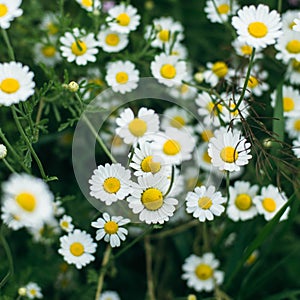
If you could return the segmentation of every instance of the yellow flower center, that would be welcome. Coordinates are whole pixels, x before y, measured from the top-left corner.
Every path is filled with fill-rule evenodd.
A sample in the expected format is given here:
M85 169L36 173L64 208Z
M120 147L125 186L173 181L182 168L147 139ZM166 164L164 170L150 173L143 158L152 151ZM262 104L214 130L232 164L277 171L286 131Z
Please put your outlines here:
M210 164L211 162L211 157L209 156L208 151L205 151L203 154L202 159L203 157L203 161Z
M205 210L209 209L212 205L212 200L208 197L204 196L206 197L203 197L199 198L198 202L198 206L202 209Z
M121 137L117 136L115 136L112 141L112 146L115 147L119 147L123 145L123 141Z
M74 55L79 56L80 56L86 53L87 49L87 45L82 41L78 40L74 42L73 42L71 46L71 50Z
M55 55L56 51L55 47L51 45L47 45L43 47L42 46L41 52L42 50L42 54L46 57L53 57Z
M218 13L221 14L227 14L229 12L230 8L231 7L227 4L222 4L218 6L217 9Z
M183 117L179 116L175 116L171 119L170 124L171 126L179 129L181 128L185 125L185 121Z
M248 81L247 86L251 89L255 88L259 83L256 77L252 76L250 76Z
M153 160L153 156L147 156L147 157L143 159L141 163L141 167L142 171L146 172L157 173L161 168L161 164L158 162L154 162Z
M248 210L252 205L252 201L251 197L247 194L240 194L236 197L235 202L235 204L238 209L244 211Z
M90 7L92 7L93 3L93 1L91 0L82 0L81 2L83 6Z
M163 195L161 191L156 188L150 188L146 190L145 190L142 195L141 200L144 206L149 210L153 211L159 209L163 204Z
M126 84L128 82L128 78L129 78L127 73L125 72L118 72L116 75L116 79L117 83L122 84Z
M104 180L103 187L106 192L111 194L113 193L117 193L119 190L121 186L119 179L118 179L114 177L110 177Z
M61 224L62 227L65 228L69 228L69 223L66 221L62 221Z
M58 26L52 23L49 23L47 26L48 33L52 35L55 35L59 30Z
M206 107L209 112L214 114L215 116L219 115L217 114L222 111L223 107L221 104L217 104L217 106L215 103L211 102L209 102Z
M300 131L300 119L299 119L295 121L294 124L294 128L296 131Z
M161 41L166 42L168 42L170 38L170 32L171 31L164 29L162 30L158 33L158 37Z
M175 140L171 139L165 142L163 146L163 152L168 155L175 155L179 153L181 149L181 145Z
M217 62L213 64L212 69L213 72L217 77L222 78L228 73L228 65L227 67L226 63L222 62Z
M119 227L117 223L113 221L108 221L106 224L105 222L104 229L107 234L113 234L117 233Z
M298 61L295 59L293 59L292 64L293 70L298 71L296 72L300 72L300 61Z
M289 26L290 29L293 29L293 26L297 24L293 21L293 22L290 23Z
M213 132L209 129L207 129L202 132L201 133L201 137L203 141L207 142L209 141L212 136L213 138Z
M118 35L113 33L109 34L106 37L105 41L107 45L112 46L116 46L118 45L120 40Z
M267 27L264 23L260 22L251 22L248 27L248 31L250 35L256 38L262 38L266 36L268 32L268 28Z
M70 245L70 250L71 254L78 257L82 255L84 252L84 247L82 243L79 242L75 242Z
M230 146L226 146L228 147L224 147L220 153L220 156L223 161L227 163L232 163L236 161L238 157L238 153L237 153L236 149Z
M2 17L6 15L8 11L8 9L6 5L4 4L0 4L0 17Z
M286 49L289 53L296 54L300 53L300 41L298 40L292 40L288 42L286 46Z
M276 203L274 199L272 198L264 198L262 202L263 207L266 211L270 212L274 212L276 209Z
M5 93L10 94L14 93L18 91L20 87L19 81L13 78L5 78L0 84L0 90L4 92Z
M30 292L31 295L35 296L37 293L37 291L33 289L31 289Z
M21 193L16 196L16 201L21 208L29 212L33 212L35 210L36 206L36 201L35 196L29 193L23 192L25 193Z
M213 275L213 270L209 265L205 264L200 264L196 267L195 272L196 276L201 280L206 280L212 277Z
M176 75L176 69L173 65L169 64L166 64L161 67L160 72L161 76L167 79L173 79Z
M242 47L241 45L241 49L240 47L242 53L245 55L250 56L252 54L253 48L251 46L247 45L243 45Z
M295 104L293 99L289 97L284 97L283 100L283 108L285 112L288 112L293 110L295 105Z
M116 19L119 24L119 25L124 26L128 26L128 25L130 22L130 17L125 13L121 13Z
M189 86L186 84L182 84L180 87L180 93L183 94L187 93L189 90Z
M136 137L140 137L144 135L147 130L147 124L144 120L137 118L136 118L130 122L128 126L128 128L132 135L134 135Z

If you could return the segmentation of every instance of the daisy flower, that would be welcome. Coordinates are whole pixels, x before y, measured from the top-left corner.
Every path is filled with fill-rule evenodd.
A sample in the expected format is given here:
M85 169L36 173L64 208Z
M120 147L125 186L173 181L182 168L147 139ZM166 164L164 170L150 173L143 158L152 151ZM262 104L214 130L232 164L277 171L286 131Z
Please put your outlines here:
M30 71L28 66L24 66L18 62L11 62L7 63L0 64L0 104L6 106L10 106L17 103L27 100L30 96L34 94L35 83L33 80L34 74Z
M222 204L226 202L226 200L219 191L217 193L214 186L209 186L207 189L204 185L200 187L196 187L193 192L188 192L186 199L186 209L187 213L192 214L194 218L198 218L200 222L208 221L212 221L214 218L214 216L220 216L224 212L225 208Z
M106 19L106 21L111 29L111 30L126 34L132 31L135 31L140 23L140 15L137 14L137 9L131 5L126 5L123 3L120 4L115 6L108 11L108 15L109 15Z
M276 59L281 60L286 64L287 63L292 59L300 60L300 32L291 31L285 33L281 36L278 39L276 45L275 43L275 47L278 52L276 55Z
M42 179L33 177L33 176L26 174L19 174L15 173L10 176L8 180L2 184L3 194L3 204L6 205L7 212L17 220L19 220L25 227L38 227L50 220L53 216L53 209L52 202L54 198L46 183Z
M212 159L211 161L214 166L219 168L219 170L225 170L231 172L240 170L240 167L246 165L252 157L249 153L251 145L238 131L227 131L227 128L222 127L214 132L215 136L210 139L208 149L208 154Z
M276 40L282 33L282 25L280 16L278 12L274 10L270 11L268 5L259 4L257 8L253 5L249 6L245 6L237 12L238 16L234 16L232 19L232 23L233 27L237 30L238 38L240 40L246 42L251 46L257 48L264 48L269 45L275 44Z
M198 166L201 169L208 172L211 172L213 168L213 166L211 162L211 158L208 154L208 144L209 143L205 142L203 143L202 143L197 147L195 153L194 151L194 156Z
M176 56L179 60L186 60L188 56L188 51L185 45L182 44L178 42L177 42L173 45L171 53L169 50L164 52L169 53L170 53L170 55Z
M10 26L10 22L14 20L13 19L22 15L23 11L20 7L22 0L1 0L0 3L0 28L4 29L8 29Z
M186 258L184 263L182 267L183 271L182 279L187 280L187 286L194 289L198 292L203 291L209 292L214 290L216 284L221 285L224 279L224 272L216 269L219 267L219 260L216 259L213 253L206 253L201 257L197 256L193 254Z
M36 63L40 62L46 65L51 67L61 60L61 57L59 52L53 40L53 42L42 41L42 42L36 44L34 48L34 55L35 53L34 59Z
M197 95L197 89L184 83L181 83L181 84L171 87L168 92L173 97L180 100L190 100L194 99Z
M288 117L287 118L285 124L285 129L291 139L300 137L300 113L298 116Z
M291 84L300 84L300 61L296 60L297 59L292 59L288 64L288 66L287 71L285 75L285 79L289 80Z
M40 29L46 31L49 36L55 36L58 34L59 30L59 25L58 16L52 12L46 12L43 14L43 18L40 25Z
M298 10L288 10L282 14L282 28L284 33L290 32L294 30L293 27L293 26L297 24L294 21L296 17L297 19L298 14L300 11Z
M236 13L236 12L239 8L239 6L235 0L234 1L226 0L216 0L214 1L210 0L206 0L206 5L204 9L207 15L207 18L213 23L223 23L228 21L228 17Z
M89 62L96 62L96 56L95 56L98 52L98 43L95 38L93 33L86 33L85 29L79 30L79 28L75 28L70 32L66 32L65 35L60 38L60 43L63 45L59 48L62 52L62 56L66 58L68 62L74 62L78 65L85 65Z
M249 45L246 41L240 41L239 39L235 39L232 43L232 45L237 55L241 56L242 57L250 58L252 54L253 50L253 47ZM260 48L257 48L255 54L255 59L258 59L263 57L262 53Z
M128 35L126 34L122 34L116 31L113 31L109 28L104 27L106 26L102 26L100 31L97 36L98 42L99 40L99 45L105 52L112 53L120 52L122 50L127 46L129 41L128 39Z
M139 80L139 72L133 63L129 61L115 61L117 62L112 62L107 65L107 74L105 78L107 84L111 87L114 92L119 92L122 94L129 92L137 88Z
M101 294L99 300L121 300L118 294L119 293L117 293L113 291L106 291L102 293Z
M67 215L65 215L60 219L59 224L62 230L63 230L67 232L72 232L74 228L74 225L72 223L72 217Z
M110 205L116 201L125 199L126 196L128 196L131 190L130 185L131 185L130 176L131 178L130 170L125 169L121 164L111 164L106 163L105 166L100 165L93 173L89 181L90 187L90 195L103 202L107 205Z
M300 159L300 138L299 136L298 140L294 140L293 143L293 147L292 149L295 156Z
M110 243L111 247L120 247L121 243L121 241L125 241L128 230L121 227L123 226L131 222L129 221L131 220L121 217L123 216L112 216L112 217L107 213L103 213L103 218L99 218L94 222L91 223L91 226L98 229L96 233L96 240L98 241L104 238L104 241Z
M93 242L91 235L85 232L77 229L67 235L60 237L60 248L57 252L62 255L65 261L69 264L74 264L78 270L80 269L90 263L90 262L95 260L95 258L92 254L96 252L97 244Z
M155 154L163 158L164 161L168 164L179 164L183 161L190 160L192 157L192 153L194 149L195 145L195 139L186 131L176 129L172 127L168 127L165 132L161 132L153 137L153 142L152 144Z
M214 63L210 62L208 62L206 66L207 69L203 72L204 80L208 83L213 87L217 85L220 80L223 80L228 78L228 77L231 73L228 66L225 62L221 61L218 61Z
M179 61L177 56L171 55L167 55L164 53L159 54L161 55L156 55L154 59L151 63L151 71L153 76L157 79L159 83L163 84L169 87L176 85L181 84L181 81L185 78L186 74L186 63L183 61Z
M256 195L259 187L256 185L251 186L249 182L243 181L236 181L233 187L230 185L229 190L230 197L227 212L228 217L234 221L240 221L238 220L245 221L251 219L257 215L257 209L253 203L253 199Z
M76 0L77 4L78 2L80 6L84 9L89 12L91 12L95 9L100 9L101 7L101 2L98 0Z
M148 224L162 224L167 221L174 213L176 208L174 207L179 203L175 198L169 197L166 193L169 187L169 182L167 177L159 174L149 174L147 177L141 176L137 178L138 184L133 184L133 190L131 194L127 199L129 207L133 212L135 214L139 214L139 220Z
M172 106L164 111L161 123L161 128L166 131L167 127L173 127L179 129L184 129L191 121L191 114L189 113L184 109L177 106Z
M1 218L6 225L13 230L19 230L19 229L24 227L24 224L18 214L11 209L11 204L10 206L9 202L5 201L2 205L1 209L2 211Z
M208 125L209 126L205 126L199 122L194 128L196 133L199 137L199 140L203 142L208 142L210 138L214 136L213 127Z
M135 117L133 112L130 108L126 108L120 115L116 120L116 124L119 126L116 129L116 134L122 138L126 144L134 144L138 143L140 139L156 133L159 129L159 118L153 109L148 109L144 107L141 107L138 112L137 117Z
M264 216L265 220L268 221L272 219L280 209L284 206L288 199L287 198L284 192L279 192L278 188L270 184L269 186L265 187L262 188L261 194L255 197L254 196L253 202L256 206L258 213ZM281 217L280 221L287 219L289 210L289 206Z
M43 298L43 296L41 292L41 288L39 287L37 283L33 282L29 282L25 287L26 291L26 296L30 299L40 298L39 299Z

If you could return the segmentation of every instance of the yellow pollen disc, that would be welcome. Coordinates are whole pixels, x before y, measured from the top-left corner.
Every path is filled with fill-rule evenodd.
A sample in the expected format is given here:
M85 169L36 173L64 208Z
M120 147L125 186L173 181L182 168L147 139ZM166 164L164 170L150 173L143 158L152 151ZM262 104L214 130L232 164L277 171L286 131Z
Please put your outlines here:
M6 5L4 4L0 4L0 17L2 17L6 15L8 11L8 9Z
M248 81L247 86L252 89L256 87L259 83L256 77L252 76L250 76Z
M252 205L252 201L251 197L247 194L240 194L236 197L235 202L235 204L238 209L244 211L248 210Z
M154 162L153 160L153 156L147 156L147 157L143 159L141 163L141 167L142 171L147 172L156 173L160 170L161 166L162 165L158 162Z
M187 93L189 89L189 86L186 84L182 84L180 87L180 93L183 94Z
M115 136L112 142L112 146L117 147L121 147L119 146L123 145L123 141L122 138L118 137L120 136Z
M154 188L150 188L146 190L145 190L142 195L141 200L144 206L149 210L153 211L158 209L162 207L163 203L163 196L162 192L158 189Z
M75 242L70 245L70 251L72 255L77 256L77 257L82 255L84 252L84 245L83 247L82 243L78 242Z
M176 69L173 65L169 64L166 64L161 67L160 72L161 76L167 79L173 79L176 75Z
M295 104L293 99L289 97L284 97L283 100L283 110L286 112L292 111L294 108Z
M242 53L245 55L250 56L252 53L253 48L251 46L247 45L243 45L242 47L241 45L241 49L240 47Z
M124 26L128 26L130 22L130 17L125 13L121 13L116 19L119 24L119 25Z
M31 288L30 293L31 295L35 296L37 294L36 290L32 289Z
M10 94L14 93L18 91L20 87L19 81L13 78L5 78L0 84L0 90L5 93Z
M165 142L163 146L163 152L168 155L175 155L179 153L181 149L181 145L175 140L170 139Z
M113 193L117 193L119 190L121 186L119 179L118 179L114 177L110 177L104 180L103 187L106 192L111 194Z
M232 163L236 161L238 157L238 153L237 153L236 149L230 146L226 146L228 147L224 147L220 153L220 156L223 161L228 163Z
M55 47L51 45L47 45L47 46L42 47L41 52L42 50L42 54L46 57L53 57L55 55L56 51Z
M238 114L238 109L234 109L236 108L236 105L233 103L230 104L230 109L233 110L231 113L233 116L237 116Z
M126 84L128 82L128 78L129 78L127 73L125 72L118 72L116 75L116 79L117 83L122 84Z
M290 29L293 29L293 26L297 24L293 21L293 22L290 23L289 26Z
M79 56L80 56L86 53L87 49L87 45L82 41L78 40L74 42L73 42L71 46L71 50L74 55Z
M205 131L201 132L201 137L203 141L207 142L209 141L212 136L213 138L213 133L210 129L206 129L208 130L203 130Z
M158 33L158 37L161 41L166 42L168 42L170 38L170 31L165 29L163 30L162 30Z
M217 77L222 78L228 73L228 65L227 67L226 63L222 62L217 62L213 64L212 69L213 72Z
M58 33L59 29L55 24L51 23L50 22L47 26L48 33L52 35L56 35L54 34Z
M196 276L201 280L206 280L212 277L213 275L213 270L209 265L205 264L200 264L196 267L195 272Z
M296 72L300 72L300 61L298 61L295 59L293 59L292 64L293 70L298 71Z
M104 229L107 234L113 234L117 233L119 227L117 223L113 221L108 221L106 224L105 222Z
M218 112L221 112L223 108L224 107L220 104L215 105L213 102L209 102L206 107L209 112L214 114L216 117L218 114Z
M260 22L251 22L248 27L248 31L250 35L256 38L262 38L266 36L268 32L268 28L267 27L264 23Z
M16 196L16 201L20 207L21 207L25 210L29 212L33 212L35 209L36 205L36 201L35 197L31 194L24 192L26 193L21 193Z
M170 124L171 126L179 129L183 127L185 125L185 121L183 117L179 116L174 116L170 122Z
M296 131L300 131L300 119L299 119L295 121L294 124L294 128Z
M67 221L63 221L61 224L62 227L67 228L69 227L69 223Z
M110 46L116 46L118 45L120 40L118 35L116 34L110 33L112 34L108 34L105 39L106 44Z
M205 162L210 164L211 162L211 158L208 153L208 151L205 151L202 157L202 158Z
M198 201L198 205L201 209L205 210L209 209L212 205L212 200L208 197L205 196L205 197L200 198Z
M266 211L270 212L274 212L276 209L276 201L275 203L274 199L270 198L264 198L262 202L263 207Z
M300 53L300 41L298 40L292 40L288 42L286 46L286 49L289 53L296 54Z
M231 7L227 4L222 4L218 6L217 9L218 13L221 14L227 14L229 12L230 8Z
M91 0L82 0L81 2L83 6L90 7L93 5L93 1Z
M137 118L136 118L130 122L128 126L128 128L132 135L134 135L136 137L142 137L145 133L147 130L147 124L144 120Z

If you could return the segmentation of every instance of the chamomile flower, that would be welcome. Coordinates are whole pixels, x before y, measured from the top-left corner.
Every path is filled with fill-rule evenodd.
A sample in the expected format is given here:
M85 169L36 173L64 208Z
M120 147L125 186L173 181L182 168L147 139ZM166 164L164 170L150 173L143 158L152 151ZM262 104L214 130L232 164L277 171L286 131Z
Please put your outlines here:
M40 63L40 62L46 65L47 66L53 66L62 59L56 45L54 41L52 42L43 41L41 42L36 44L34 48L35 57L34 58L35 62Z
M217 0L213 1L211 0L207 0L206 3L204 10L207 14L207 18L213 23L224 23L228 21L228 17L234 14L239 8L239 6L236 1L224 0Z
M275 43L277 38L282 34L282 25L280 16L278 12L274 10L270 11L269 7L266 5L260 4L256 7L253 5L249 6L245 6L237 12L238 16L234 16L232 19L232 23L233 27L237 30L238 38L240 40L246 42L251 46L257 48L264 48Z
M131 176L130 171L124 168L121 164L118 163L109 165L108 163L104 166L100 165L93 173L89 181L90 185L90 195L103 202L107 205L110 205L115 202L119 200L123 200L127 196L128 196L131 190L130 186L131 184L130 178Z
M293 147L292 149L295 156L300 159L300 138L299 136L298 140L294 140L293 143Z
M99 218L94 222L91 223L91 226L98 229L96 233L96 240L98 241L104 238L104 241L110 243L111 247L118 247L121 245L121 241L125 241L128 230L122 227L123 226L131 222L129 221L131 220L121 217L123 216L112 216L112 217L107 213L103 213L103 218Z
M76 0L77 4L78 2L80 6L84 9L89 12L91 12L95 9L100 9L101 7L101 2L98 0Z
M9 202L5 201L2 205L1 209L2 211L1 218L6 225L13 230L18 230L23 227L24 227L24 224L18 214L11 209L11 204L10 206Z
M176 129L172 127L168 127L165 132L161 132L153 137L153 142L152 144L155 154L163 158L164 161L168 164L179 164L183 161L190 160L192 157L192 153L194 149L195 145L195 139L186 131Z
M263 187L261 193L255 197L254 196L253 202L256 206L258 213L264 216L265 220L268 221L272 219L280 209L284 206L287 201L287 200L286 196L284 192L279 192L278 188L270 184L269 186L265 187ZM287 219L289 210L289 206L281 217L280 221Z
M95 38L93 33L86 33L85 29L79 30L79 28L75 28L70 32L66 32L60 39L61 44L60 49L62 52L62 56L66 58L68 62L74 62L78 65L85 65L89 62L96 62L96 56L95 56L98 52L98 42Z
M206 126L205 126L199 122L194 128L197 135L199 136L199 140L202 142L208 142L210 138L214 136L213 127L208 125Z
M186 199L186 209L187 213L192 214L194 218L198 218L200 222L208 221L212 221L214 218L214 216L220 216L224 212L225 208L222 204L226 202L226 200L219 191L216 192L215 186L209 186L207 189L204 185L200 187L196 187L193 192L188 192Z
M211 172L214 167L213 166L211 162L211 158L208 154L208 144L209 143L205 142L203 143L202 143L197 147L195 152L194 153L195 160L197 161L197 164L199 167L201 169L208 172Z
M253 51L253 47L249 45L246 41L242 41L238 39L235 39L232 43L232 45L237 55L248 58L252 57L251 56ZM255 59L258 59L263 57L262 53L260 48L257 48L255 54Z
M216 269L219 267L219 260L216 259L213 253L206 253L201 257L197 256L193 254L186 258L182 268L184 272L181 279L187 280L187 286L194 289L198 292L203 291L209 292L214 290L215 284L220 285L223 283L224 277L224 272Z
M169 181L167 177L159 174L150 174L147 176L139 176L137 179L139 184L134 184L132 193L127 199L129 207L133 212L135 214L139 214L139 220L148 224L162 224L167 221L172 217L175 211L178 200L165 194L168 190L169 186Z
M154 59L151 63L151 71L153 76L157 79L159 83L163 84L169 87L176 85L181 84L181 81L185 78L186 72L186 63L183 61L179 61L177 56L171 55L167 55L164 53L159 54L161 55L156 55Z
M227 212L228 217L234 221L239 221L237 220L245 221L251 219L257 215L257 210L253 202L253 199L256 195L258 191L258 185L253 185L251 186L249 182L243 181L236 181L233 187L230 185L229 190L230 197Z
M169 50L169 52L167 51L166 53L170 53L170 55L176 56L178 59L183 60L187 59L188 55L188 51L185 45L184 45L181 43L177 42L173 45L171 53Z
M106 291L102 293L101 294L99 300L121 300L118 294L119 293L117 293L113 291Z
M132 31L135 31L140 23L140 15L137 14L137 9L131 5L127 5L123 3L120 4L115 6L108 11L108 15L109 15L106 19L111 30L126 34Z
M206 66L206 69L203 74L204 78L204 80L208 83L213 87L217 85L220 80L223 80L228 78L231 73L227 64L228 63L226 63L222 61L218 61L214 63L210 62L208 62Z
M287 73L286 71L285 77L286 77L285 79L289 80L291 84L300 84L300 61L296 60L297 59L292 59L288 64Z
M285 33L281 36L278 39L276 45L275 43L275 47L278 52L276 55L276 59L281 60L285 63L287 63L292 59L300 60L300 32L291 31Z
M13 19L22 15L23 11L20 7L21 3L22 5L22 0L1 0L0 3L0 28L4 29L8 29L10 26L10 22L14 20Z
M67 232L72 232L74 228L74 225L72 223L72 217L67 215L65 215L60 219L59 224L62 230L63 230Z
M95 259L93 253L97 252L96 251L97 244L93 240L90 234L87 233L78 229L76 229L67 235L60 237L60 248L57 252L62 255L65 261L69 264L74 264L78 270L80 269L88 264Z
M212 158L211 163L220 170L225 170L231 172L240 170L240 167L246 165L252 157L249 153L251 145L238 131L227 131L227 128L222 127L214 132L215 136L210 139L208 149L208 155Z
M297 24L294 21L296 17L297 19L298 14L300 11L298 10L288 10L282 14L282 28L284 33L290 32L293 31L293 26Z
M53 199L53 195L49 189L47 184L41 179L27 174L19 174L15 173L10 176L8 180L2 184L3 192L3 203L6 207L6 211L18 221L20 221L25 227L38 227L47 222L53 217L53 208L52 203Z
M172 106L164 111L161 123L161 128L166 131L167 127L172 127L176 128L180 130L186 128L189 123L190 123L192 118L190 113L189 113L184 109L177 106Z
M57 35L59 31L59 25L58 16L52 12L45 12L47 13L43 14L43 18L40 25L40 29L46 31L48 35L53 37Z
M122 138L126 144L136 144L141 139L154 134L158 131L159 127L159 118L153 109L148 109L144 107L141 107L138 112L137 117L135 117L133 112L130 108L126 108L115 121L118 126L116 130L116 134Z
M112 62L108 64L107 69L107 74L105 78L108 85L111 86L114 92L118 92L122 94L129 92L137 88L139 80L139 72L133 63L129 61L115 61L117 62Z
M7 106L21 102L26 101L30 96L34 94L35 83L33 80L34 74L30 71L28 66L23 66L20 62L12 62L0 64L0 104Z
M127 46L129 41L128 39L128 35L126 34L122 34L116 31L113 31L109 28L102 26L100 31L97 36L98 42L99 40L99 45L105 52L112 53L120 52L122 50Z
M291 139L300 137L300 114L297 116L289 117L286 119L285 126L285 130L288 134Z
M41 288L39 287L37 283L33 282L29 282L25 287L26 291L26 296L30 299L40 298L39 299L43 298L42 291L41 293Z

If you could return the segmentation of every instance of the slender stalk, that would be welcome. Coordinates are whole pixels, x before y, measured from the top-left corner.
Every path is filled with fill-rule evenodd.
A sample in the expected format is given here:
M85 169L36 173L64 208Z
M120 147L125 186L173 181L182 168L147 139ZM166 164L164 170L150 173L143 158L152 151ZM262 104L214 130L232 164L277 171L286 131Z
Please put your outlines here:
M144 241L145 250L146 258L146 266L147 282L149 299L151 300L155 300L156 299L155 297L154 286L152 268L152 257L150 240L149 236L145 236Z
M172 188L174 182L175 172L175 168L173 165L172 168L171 179L170 184L167 191L164 195L165 198L170 192Z
M226 173L226 192L227 198L225 206L225 214L227 209L229 203L230 195L229 189L230 183L230 173L228 170Z
M2 28L2 35L8 50L9 57L11 61L15 61L15 57L13 47L12 47L8 36L7 31Z
M207 224L205 221L203 224L203 252L208 252L210 248L209 244L208 233Z
M13 173L17 173L16 172L12 166L11 167L10 163L4 158L2 159L7 168Z
M278 0L277 10L280 14L282 10L282 0Z

